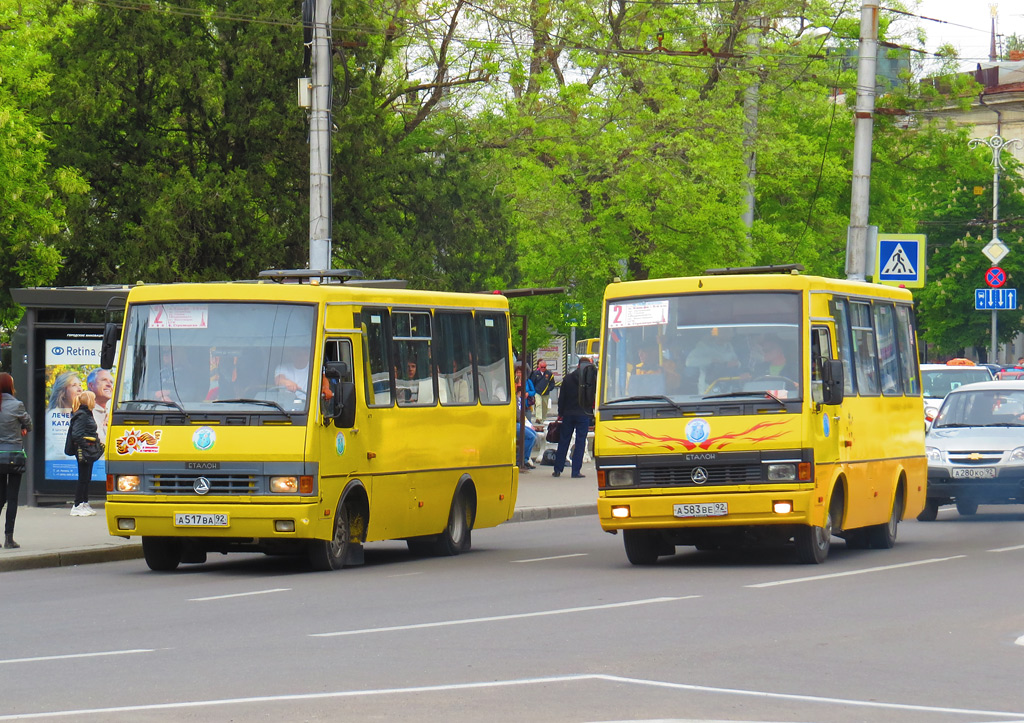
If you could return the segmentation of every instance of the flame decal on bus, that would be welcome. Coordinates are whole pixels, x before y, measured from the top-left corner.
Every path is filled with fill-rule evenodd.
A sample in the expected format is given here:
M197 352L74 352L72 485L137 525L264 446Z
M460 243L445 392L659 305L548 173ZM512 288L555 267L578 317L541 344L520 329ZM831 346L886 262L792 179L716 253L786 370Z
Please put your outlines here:
M698 444L675 437L654 435L637 428L618 430L614 433L610 433L608 439L621 444L638 448L654 445L672 451L681 447L688 451L696 449L711 450L722 450L734 442L755 443L773 440L783 436L786 430L778 429L769 434L766 430L781 425L787 425L786 421L762 422L742 431L711 437Z

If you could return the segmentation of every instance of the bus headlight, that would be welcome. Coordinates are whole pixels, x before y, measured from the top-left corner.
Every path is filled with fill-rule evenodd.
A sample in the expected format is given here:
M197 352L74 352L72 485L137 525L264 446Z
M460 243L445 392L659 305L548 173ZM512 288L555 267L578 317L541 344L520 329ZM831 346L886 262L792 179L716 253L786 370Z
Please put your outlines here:
M937 448L933 447L926 447L927 462L942 463L942 455L941 451Z
M796 465L791 463L768 464L767 477L768 481L793 481L797 479L797 472Z
M291 476L274 476L270 478L270 491L274 493L293 494L313 494L313 476L309 475L297 476Z
M625 469L609 469L605 470L606 485L609 487L624 487L634 485L635 471L632 467Z
M116 478L116 492L138 492L141 486L141 481L139 475L118 475Z

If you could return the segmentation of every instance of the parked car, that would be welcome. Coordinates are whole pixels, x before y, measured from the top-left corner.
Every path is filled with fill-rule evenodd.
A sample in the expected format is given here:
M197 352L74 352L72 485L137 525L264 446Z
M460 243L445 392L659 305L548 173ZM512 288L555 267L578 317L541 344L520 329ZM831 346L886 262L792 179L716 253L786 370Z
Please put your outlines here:
M1024 503L1024 380L986 382L963 385L949 392L926 435L926 452L928 460L928 474L926 504L918 519L926 521L935 520L939 505L954 501L960 515L973 515L980 504Z
M1024 378L1024 368L1005 368L996 374L996 380L1011 380Z
M975 365L971 363L963 364L961 360L953 360L960 363L952 364L921 364L921 370L925 420L928 424L935 419L944 398L949 392L965 384L994 380L992 373L988 368Z

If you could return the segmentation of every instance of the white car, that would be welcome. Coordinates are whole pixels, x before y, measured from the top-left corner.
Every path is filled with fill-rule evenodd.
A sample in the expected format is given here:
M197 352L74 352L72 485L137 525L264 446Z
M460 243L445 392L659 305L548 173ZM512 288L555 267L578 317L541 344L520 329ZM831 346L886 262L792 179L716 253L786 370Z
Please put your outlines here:
M935 419L943 400L949 392L965 384L988 381L993 381L993 376L990 370L986 367L974 365L921 364L921 372L925 419L928 424Z

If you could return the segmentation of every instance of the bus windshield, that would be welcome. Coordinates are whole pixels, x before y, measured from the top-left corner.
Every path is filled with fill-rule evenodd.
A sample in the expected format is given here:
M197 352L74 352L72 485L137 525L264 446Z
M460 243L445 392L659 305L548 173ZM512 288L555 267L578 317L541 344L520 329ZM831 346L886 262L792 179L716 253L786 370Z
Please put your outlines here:
M154 410L165 406L185 412L220 413L265 407L285 412L304 412L308 407L316 312L315 305L305 304L187 302L132 305L126 318L122 352L124 359L117 398L118 411Z
M800 295L796 293L771 292L757 293L727 293L675 295L610 301L606 314L605 345L602 361L604 380L602 405L634 401L694 402L714 398L774 395L780 399L798 399L802 392L800 341L801 337Z

